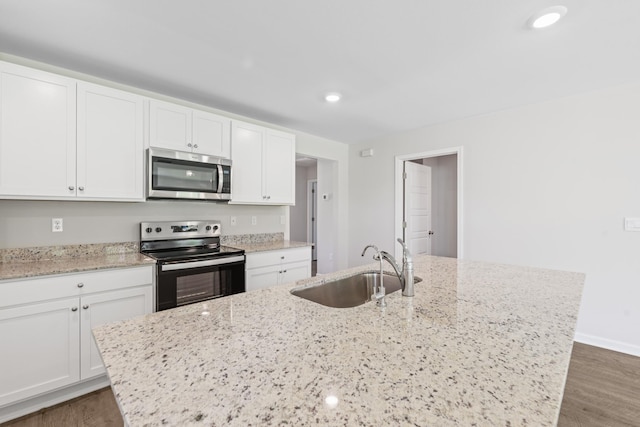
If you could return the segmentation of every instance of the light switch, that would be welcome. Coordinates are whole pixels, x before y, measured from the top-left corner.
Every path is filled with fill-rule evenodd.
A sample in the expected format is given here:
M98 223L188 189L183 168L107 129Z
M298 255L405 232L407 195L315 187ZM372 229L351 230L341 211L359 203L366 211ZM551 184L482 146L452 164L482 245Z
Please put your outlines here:
M640 231L640 218L625 218L624 221L624 225L625 231Z

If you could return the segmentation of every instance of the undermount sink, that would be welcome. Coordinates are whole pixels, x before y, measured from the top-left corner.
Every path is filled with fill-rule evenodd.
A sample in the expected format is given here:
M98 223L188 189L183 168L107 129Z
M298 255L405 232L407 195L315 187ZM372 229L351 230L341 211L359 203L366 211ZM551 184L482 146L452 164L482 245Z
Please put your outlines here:
M346 308L359 306L371 300L373 293L374 284L378 286L380 279L380 272L364 272L348 277L324 283L309 287L293 289L291 293L296 296L327 306L337 308ZM401 285L400 281L396 275L385 273L383 281L385 292L388 295L401 289ZM419 283L422 279L415 277L413 283Z

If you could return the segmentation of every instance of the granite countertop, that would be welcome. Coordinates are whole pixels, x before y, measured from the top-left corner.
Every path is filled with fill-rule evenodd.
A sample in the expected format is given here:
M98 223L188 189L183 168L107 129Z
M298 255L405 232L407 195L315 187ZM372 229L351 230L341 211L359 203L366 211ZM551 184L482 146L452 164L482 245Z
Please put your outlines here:
M275 241L262 242L248 243L235 243L228 245L239 249L243 249L247 253L266 251L279 250L312 246L312 243L284 240L279 240Z
M173 309L99 327L93 330L126 424L133 426L174 425L294 426L309 425L440 425L555 425L560 408L584 279L582 274L491 264L417 255L414 259L416 275L425 279L415 285L415 298L406 298L399 292L387 295L387 307L383 309L370 302L358 307L345 309L329 308L289 294L295 283L273 287ZM303 281L305 285L376 268L377 263Z
M7 249L0 250L0 280L11 280L51 275L115 268L124 268L142 265L156 264L154 260L139 253L137 243L133 242L123 243L93 244Z

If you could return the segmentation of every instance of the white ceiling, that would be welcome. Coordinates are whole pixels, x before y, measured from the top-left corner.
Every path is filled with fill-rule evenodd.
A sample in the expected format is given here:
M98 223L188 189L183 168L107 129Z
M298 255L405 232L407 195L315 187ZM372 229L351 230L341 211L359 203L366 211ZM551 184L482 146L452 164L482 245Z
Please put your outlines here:
M72 69L343 142L350 143L428 125L632 81L640 80L640 0L489 0L109 0L0 0L0 51ZM568 14L556 27L535 31L527 29L526 22L537 10L559 3L568 7ZM345 96L337 106L323 102L323 93L336 90Z

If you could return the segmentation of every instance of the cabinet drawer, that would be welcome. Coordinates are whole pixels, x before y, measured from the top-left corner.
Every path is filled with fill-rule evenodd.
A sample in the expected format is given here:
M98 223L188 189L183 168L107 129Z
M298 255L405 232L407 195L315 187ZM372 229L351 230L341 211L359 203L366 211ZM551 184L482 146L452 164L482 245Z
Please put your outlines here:
M153 283L153 265L130 268L105 270L60 275L14 281L0 282L0 293L3 297L0 301L0 307L6 307L40 301L84 295L90 293L125 288Z
M296 248L252 253L246 254L246 269L257 268L272 265L277 265L284 263L311 260L311 247L302 247L300 248Z

